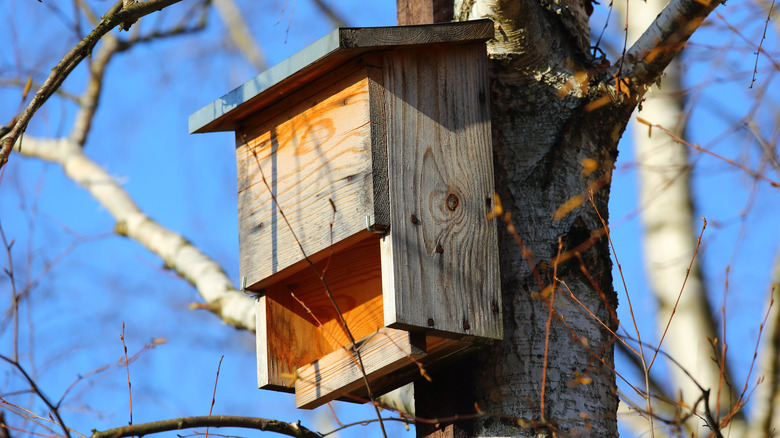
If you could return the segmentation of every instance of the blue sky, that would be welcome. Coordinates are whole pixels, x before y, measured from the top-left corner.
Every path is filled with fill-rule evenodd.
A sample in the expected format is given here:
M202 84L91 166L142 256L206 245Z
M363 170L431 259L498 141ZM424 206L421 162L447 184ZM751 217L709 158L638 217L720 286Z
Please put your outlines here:
M146 352L131 367L134 423L208 412L218 362L224 354L213 412L301 421L315 429L328 431L329 410L297 411L291 395L256 390L254 336L232 329L205 312L188 310L188 303L200 301L191 286L163 269L161 261L136 243L112 234L113 220L88 194L62 175L58 166L15 155L3 171L0 186L0 220L7 238L14 239L14 271L20 286L28 279L40 280L22 309L21 353L47 395L56 400L78 376L119 359L123 349L119 337L125 322L125 338L131 354L154 338L166 338L168 343ZM145 46L118 56L108 71L105 91L85 152L117 178L145 212L165 226L181 233L222 265L231 278L238 279L234 141L231 133L187 135L187 116L258 73L225 45L219 20L211 14L213 28L201 34ZM778 246L778 189L760 183L755 205L742 223L738 218L749 197L753 181L727 163L693 153L697 212L708 219L703 260L715 303L721 303L725 266L732 264L731 284L727 301L732 359L744 379L769 285L768 274ZM65 24L72 11L59 3L0 0L0 9L10 11L3 19L0 52L0 115L3 124L16 113L20 91L5 81L35 72L46 72L76 40ZM693 113L688 139L704 145L735 121L722 119L724 111L739 119L747 110L756 91L746 90L754 60L748 44L715 28L705 29L694 40L700 42L687 53L686 83L738 76L738 82L721 80L707 90ZM270 66L296 52L333 29L316 13L310 0L243 4ZM643 310L655 307L642 271L638 219L624 219L636 209L636 188L632 150L625 141L621 148L611 202L612 233L635 307ZM74 387L63 410L68 425L83 433L126 424L129 413L125 369L115 367ZM53 97L30 124L29 135L54 136L68 133L75 105ZM352 26L394 25L395 3L385 2L337 2ZM743 157L756 167L755 148L742 131L715 145L717 152L735 159ZM373 418L373 411L367 406L333 403L342 422ZM770 135L777 112L776 95L769 93L759 113ZM713 41L728 45L737 45L715 70L707 63ZM7 353L13 340L8 314L3 314L0 329L0 351ZM63 84L63 90L81 93L86 72L81 68ZM771 62L760 58L759 86L772 84ZM0 395L18 387L5 367L1 370ZM340 436L378 436L374 425L355 428ZM740 24L750 7L729 5L729 18ZM759 40L761 25L741 26L749 43ZM645 310L637 315L646 333L653 328L652 314ZM624 294L616 284L621 300L621 320L630 322ZM591 26L600 30L604 16L597 11ZM2 297L11 297L5 277L0 282ZM764 44L770 52L777 53L776 36ZM143 29L154 25L154 16L142 21ZM27 407L29 396L13 399Z

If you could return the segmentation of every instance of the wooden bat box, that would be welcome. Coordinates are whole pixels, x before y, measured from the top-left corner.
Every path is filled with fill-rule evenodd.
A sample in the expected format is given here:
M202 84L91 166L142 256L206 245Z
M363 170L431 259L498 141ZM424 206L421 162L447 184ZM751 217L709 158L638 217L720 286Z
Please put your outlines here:
M479 344L503 338L496 229L490 218L494 191L486 50L484 42L494 34L493 23L487 20L469 22L380 28L340 28L190 116L190 132L236 131L240 268L243 289L256 295L258 374L260 388L295 392L297 407L312 408L335 399L365 401L368 393L360 362L374 395L383 393L420 377L420 367L434 367Z

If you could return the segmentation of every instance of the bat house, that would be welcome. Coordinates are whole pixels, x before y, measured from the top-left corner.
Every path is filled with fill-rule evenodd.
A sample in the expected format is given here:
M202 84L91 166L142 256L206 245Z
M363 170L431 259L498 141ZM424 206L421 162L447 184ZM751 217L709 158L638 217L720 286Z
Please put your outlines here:
M503 338L496 226L490 218L494 192L486 41L495 33L491 20L469 22L374 28L340 28L193 114L189 119L190 133L235 131L241 288L256 295L258 378L259 387L296 393L296 406L310 409L335 399L366 401L367 392L364 374L374 395L388 391L420 377L420 368L448 362L473 346Z

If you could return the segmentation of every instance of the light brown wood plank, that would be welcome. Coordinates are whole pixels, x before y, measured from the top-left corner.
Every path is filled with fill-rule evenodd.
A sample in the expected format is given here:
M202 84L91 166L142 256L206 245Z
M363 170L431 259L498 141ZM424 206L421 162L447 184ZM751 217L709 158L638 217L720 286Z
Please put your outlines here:
M311 409L357 390L364 385L362 374L352 353L341 348L311 364L298 369L298 379L295 386L297 408ZM390 374L405 366L411 365L425 354L424 346L416 345L408 332L390 329L382 329L358 342L364 369L369 378Z
M325 90L280 113L271 119L240 134L237 149L240 273L247 278L247 287L255 289L261 281L302 260L303 255L295 238L301 243L306 254L312 255L365 229L365 216L373 216L372 162L371 158L368 86L365 69L342 79ZM272 201L272 192L279 205ZM282 216L282 211L289 222L289 226Z

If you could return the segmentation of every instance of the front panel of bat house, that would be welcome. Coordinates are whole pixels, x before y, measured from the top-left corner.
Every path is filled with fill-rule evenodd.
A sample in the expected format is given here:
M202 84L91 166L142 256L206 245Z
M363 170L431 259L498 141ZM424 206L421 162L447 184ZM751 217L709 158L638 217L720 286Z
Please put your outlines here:
M190 117L192 132L231 130L236 132L240 266L243 287L256 295L258 378L260 388L295 392L297 406L310 409L335 399L366 401L367 393L360 362L376 395L419 378L419 366L432 367L448 362L479 344L502 338L500 293L495 223L487 218L492 209L493 179L485 40L493 34L492 22L482 21L405 27L340 29Z

